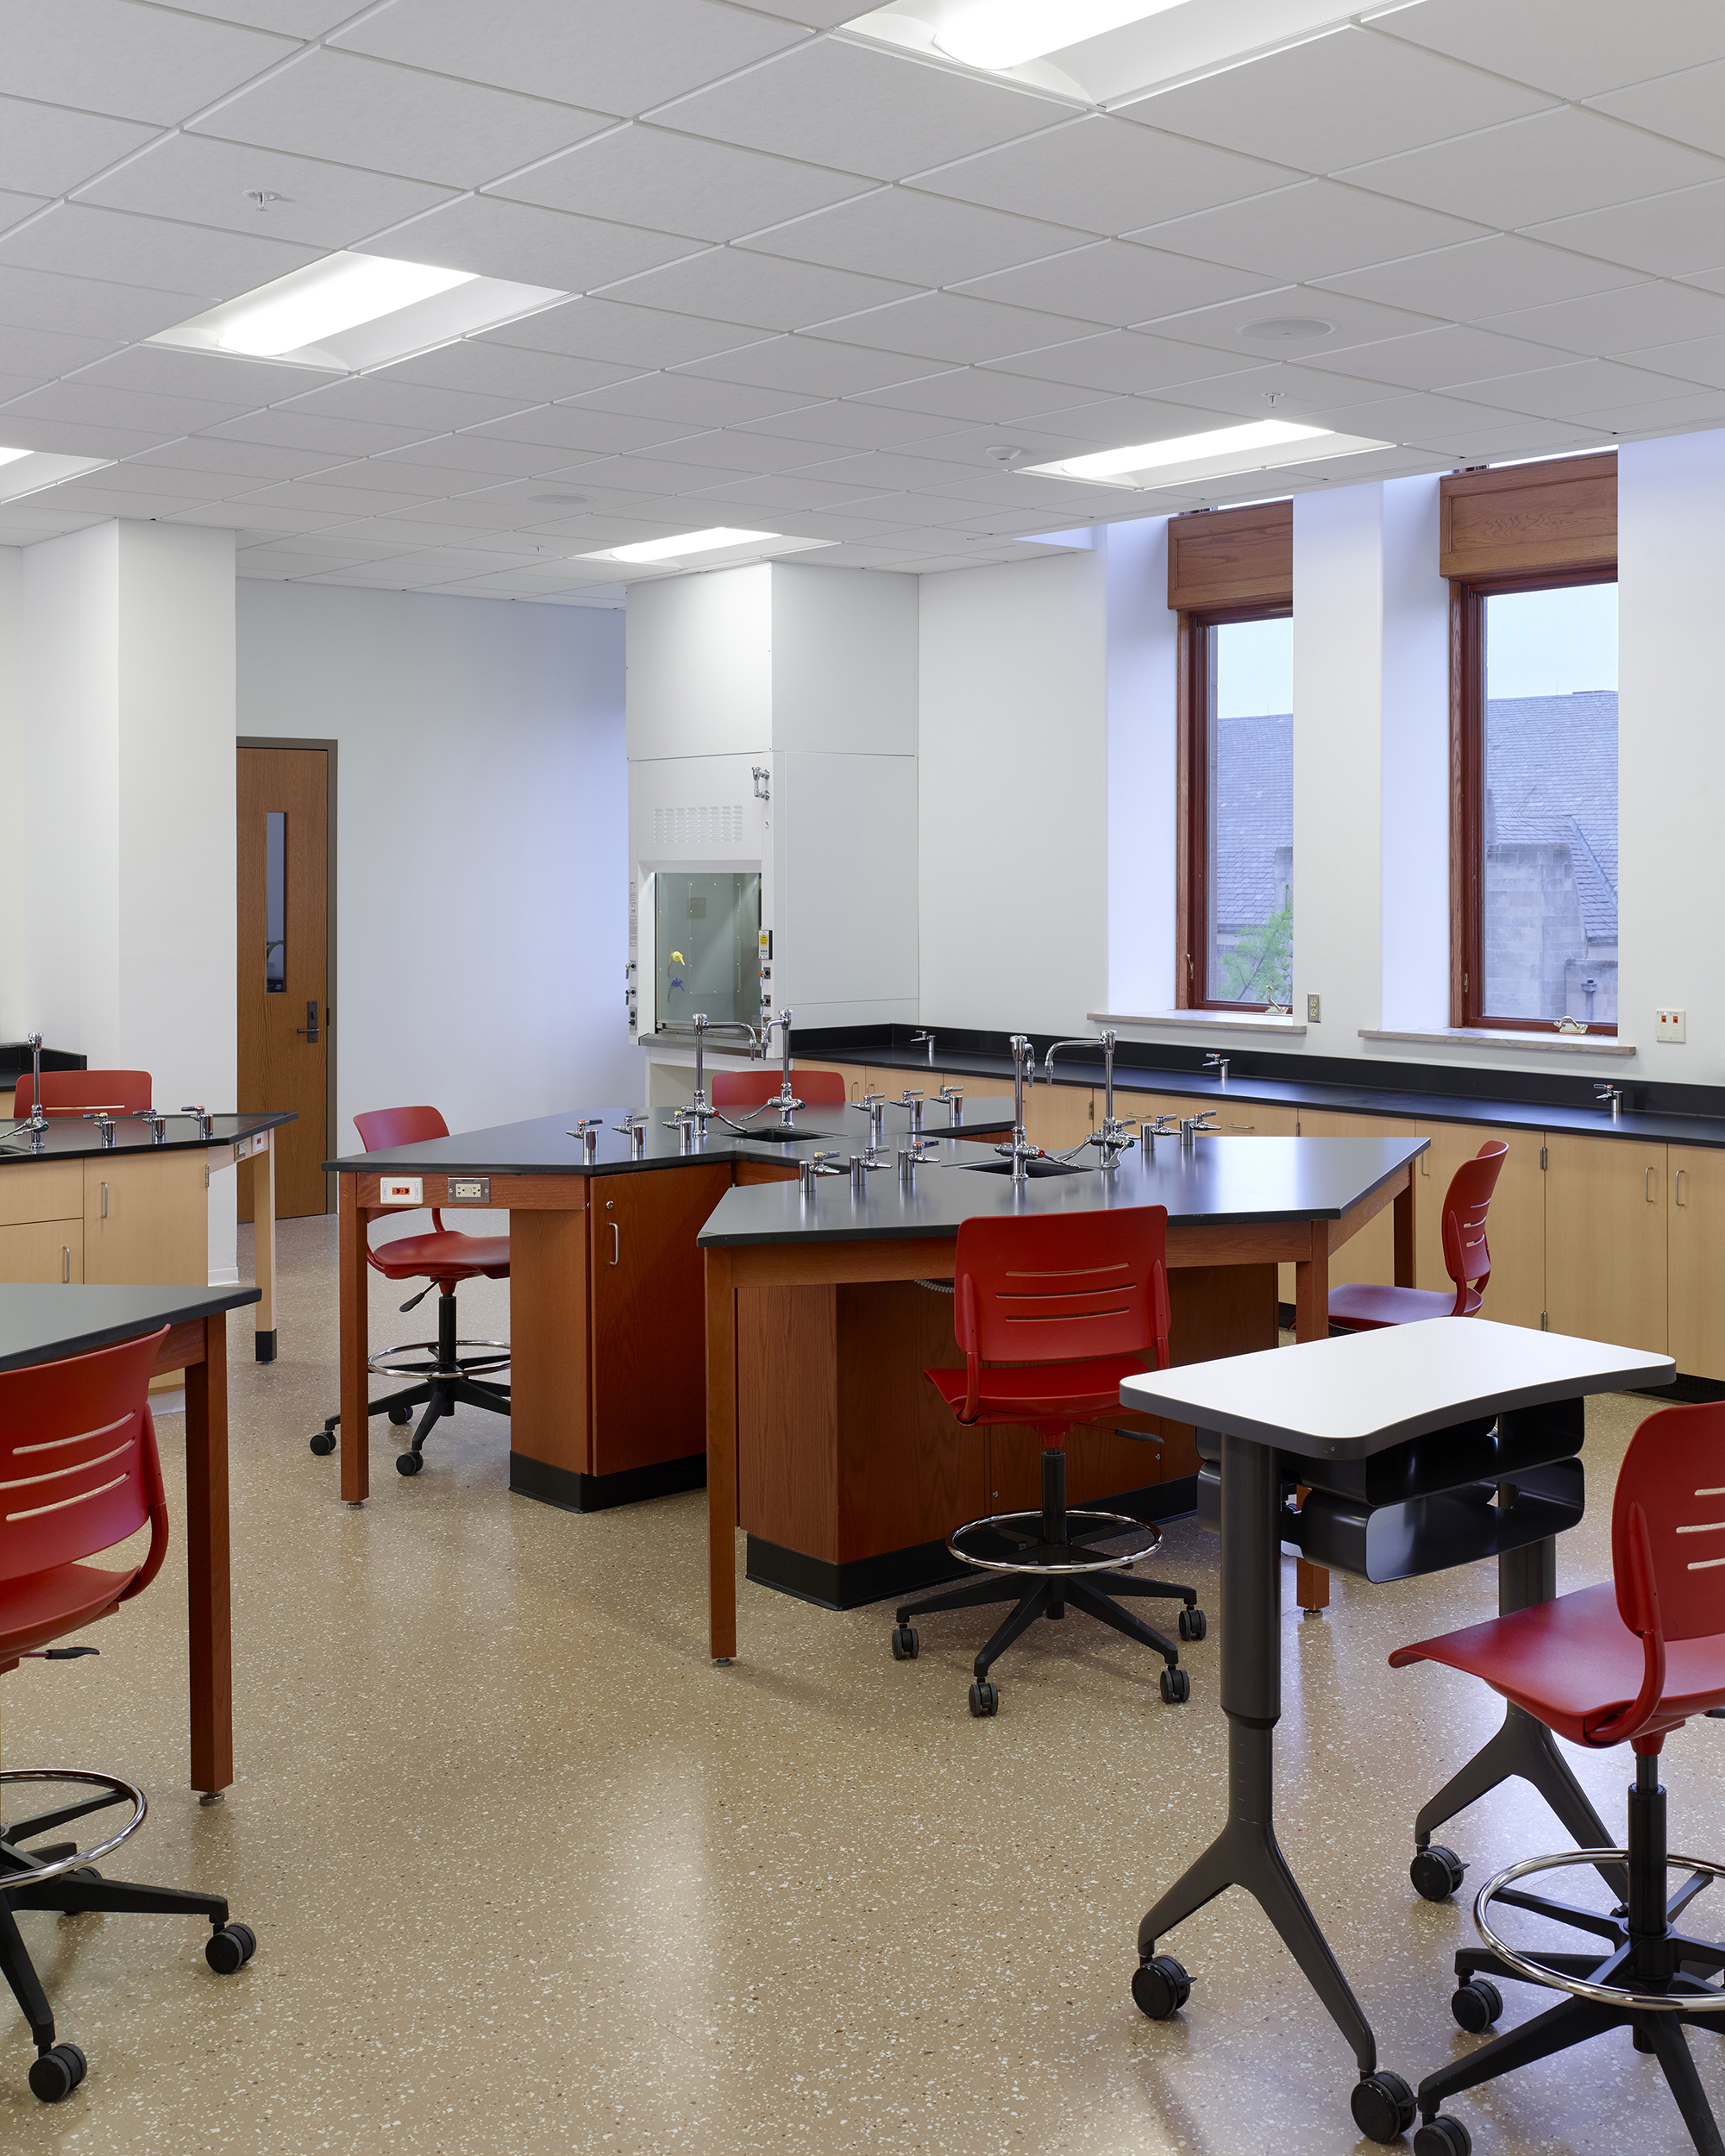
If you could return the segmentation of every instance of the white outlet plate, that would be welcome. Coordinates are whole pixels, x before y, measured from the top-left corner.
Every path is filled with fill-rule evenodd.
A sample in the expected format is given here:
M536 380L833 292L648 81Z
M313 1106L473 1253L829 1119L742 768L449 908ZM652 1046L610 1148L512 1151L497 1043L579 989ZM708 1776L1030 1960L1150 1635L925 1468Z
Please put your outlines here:
M380 1200L382 1204L417 1207L423 1205L423 1177L385 1176L380 1178Z
M1684 1009L1660 1006L1656 1012L1656 1040L1659 1042L1682 1044L1686 1041L1686 1013Z

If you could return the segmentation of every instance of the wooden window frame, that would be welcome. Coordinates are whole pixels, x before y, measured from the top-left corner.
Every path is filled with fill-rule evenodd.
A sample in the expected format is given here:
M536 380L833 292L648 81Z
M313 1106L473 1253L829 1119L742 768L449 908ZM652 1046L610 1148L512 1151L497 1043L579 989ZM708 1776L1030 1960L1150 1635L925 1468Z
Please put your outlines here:
M1451 1024L1455 1028L1552 1035L1556 1025L1552 1018L1505 1018L1489 1013L1484 1008L1484 656L1485 602L1490 596L1617 582L1615 561L1609 565L1451 580L1451 861L1452 864ZM1620 1028L1615 1021L1590 1023L1584 1028L1590 1036L1615 1037Z
M1176 797L1178 824L1176 885L1176 1008L1264 1012L1271 1006L1211 996L1209 974L1208 632L1214 627L1292 617L1291 599L1180 612L1178 618L1178 706Z

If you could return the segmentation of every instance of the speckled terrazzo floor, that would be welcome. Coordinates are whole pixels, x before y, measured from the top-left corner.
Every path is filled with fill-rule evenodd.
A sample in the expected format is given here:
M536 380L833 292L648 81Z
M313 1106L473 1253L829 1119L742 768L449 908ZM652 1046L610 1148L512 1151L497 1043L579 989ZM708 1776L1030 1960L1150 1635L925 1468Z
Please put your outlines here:
M1081 1620L1040 1627L1003 1662L1000 1717L972 1722L963 1696L983 1615L930 1621L918 1664L893 1664L881 1609L835 1615L743 1585L738 1666L715 1672L704 1652L704 1500L697 1495L580 1519L509 1495L500 1426L470 1414L439 1429L417 1482L395 1476L392 1436L376 1431L373 1501L350 1513L304 1441L335 1402L334 1221L284 1225L279 1363L259 1368L236 1323L232 1382L238 1778L224 1806L202 1811L185 1786L183 1576L175 1557L148 1595L95 1634L99 1660L25 1665L3 1680L5 1764L96 1764L144 1783L152 1814L111 1872L223 1890L261 1939L257 1960L226 1982L204 1968L200 1927L164 1918L23 1916L66 2036L91 2055L87 2083L57 2109L28 2096L26 2031L0 1996L0 2149L110 2156L229 2149L466 2156L580 2151L958 2156L1057 2149L1077 2156L1293 2156L1368 2149L1348 2120L1352 2057L1249 1902L1226 1896L1167 1941L1200 1979L1185 2015L1159 2027L1140 2018L1127 1995L1138 1915L1212 1833L1221 1807L1216 1635L1189 1651L1192 1704L1163 1707L1153 1661ZM1281 1822L1284 1846L1377 2028L1383 2061L1414 2078L1467 2045L1448 2017L1449 1953L1471 1933L1462 1908L1420 1903L1407 1885L1412 1811L1496 1725L1489 1696L1448 1672L1384 1667L1396 1643L1494 1612L1494 1576L1486 1568L1399 1589L1339 1584L1329 1619L1287 1618ZM1678 2151L1688 2145L1653 2065L1621 2036L1458 2102L1482 2156ZM1725 1852L1724 1726L1701 1723L1668 1747L1675 1846ZM1560 1546L1561 1585L1605 1576L1610 1478L1644 1403L1609 1397L1590 1416L1593 1515ZM1456 1823L1452 1837L1475 1872L1564 1842L1538 1800L1512 1787ZM1189 1521L1170 1530L1164 1570L1216 1603L1215 1544ZM1619 1755L1578 1758L1578 1772L1615 1829L1628 1764ZM506 1330L506 1288L463 1291L464 1332ZM374 1282L374 1339L416 1329ZM1693 2039L1704 2080L1725 2108L1725 2075L1711 2038ZM160 1432L176 1506L182 1421L165 1417Z

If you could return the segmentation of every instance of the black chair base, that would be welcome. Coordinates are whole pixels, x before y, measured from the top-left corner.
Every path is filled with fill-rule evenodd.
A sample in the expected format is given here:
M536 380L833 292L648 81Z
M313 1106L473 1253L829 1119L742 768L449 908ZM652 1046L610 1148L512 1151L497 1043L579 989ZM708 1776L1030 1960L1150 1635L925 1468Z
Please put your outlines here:
M216 1974L233 1974L254 1956L257 1942L250 1927L231 1921L225 1897L185 1890L107 1879L91 1865L78 1865L78 1844L65 1841L24 1846L79 1817L124 1800L124 1784L115 1784L115 1792L34 1815L0 1828L0 1968L29 2027L38 2055L28 2075L31 2090L44 2102L59 2102L84 2080L87 2063L79 2047L58 2041L53 2012L15 1919L19 1909L49 1909L64 1913L163 1914L204 1917L211 1927L204 1954L209 1965ZM0 1779L54 1779L54 1776L8 1775Z
M456 1337L456 1295L439 1293L438 1335L430 1362L394 1364L393 1374L417 1377L420 1382L368 1403L367 1417L386 1413L392 1425L405 1426L417 1408L424 1408L407 1450L397 1457L398 1472L410 1476L421 1471L424 1441L437 1421L462 1404L508 1416L510 1410L510 1390L480 1374L506 1367L511 1358L506 1349L464 1357L457 1351L463 1344ZM324 1457L335 1451L340 1413L327 1417L323 1430L309 1441L312 1453ZM373 1366L411 1351L405 1347L373 1358Z
M1202 1639L1206 1624L1193 1587L1098 1569L1094 1541L1119 1536L1121 1526L1108 1515L1074 1533L1065 1502L1065 1453L1051 1446L1042 1453L1043 1508L1032 1532L1018 1532L1007 1524L1012 1514L985 1524L1013 1545L1009 1567L963 1586L933 1593L897 1608L891 1647L895 1659L917 1659L920 1643L913 1620L930 1614L1010 1602L1014 1606L975 1659L969 1703L973 1715L988 1716L998 1711L998 1691L988 1675L994 1661L1038 1618L1063 1620L1070 1605L1163 1657L1162 1697L1171 1705L1189 1698L1189 1677L1180 1667L1176 1645L1120 1603L1128 1599L1170 1600L1183 1603L1178 1625L1182 1639Z

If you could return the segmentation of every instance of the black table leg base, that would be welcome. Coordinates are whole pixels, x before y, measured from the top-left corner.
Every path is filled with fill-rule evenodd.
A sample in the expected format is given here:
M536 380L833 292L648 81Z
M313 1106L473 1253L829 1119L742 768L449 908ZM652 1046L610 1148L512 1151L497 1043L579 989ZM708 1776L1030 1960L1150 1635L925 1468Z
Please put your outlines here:
M1578 1847L1597 1849L1612 1847L1614 1840L1560 1752L1549 1729L1523 1710L1510 1704L1500 1729L1419 1812L1414 1827L1416 1850L1426 1851L1437 1827L1509 1779L1520 1777L1541 1795ZM1600 1875L1620 1898L1628 1894L1628 1872L1620 1865L1600 1865ZM1417 1875L1414 1883L1423 1895L1427 1891Z

